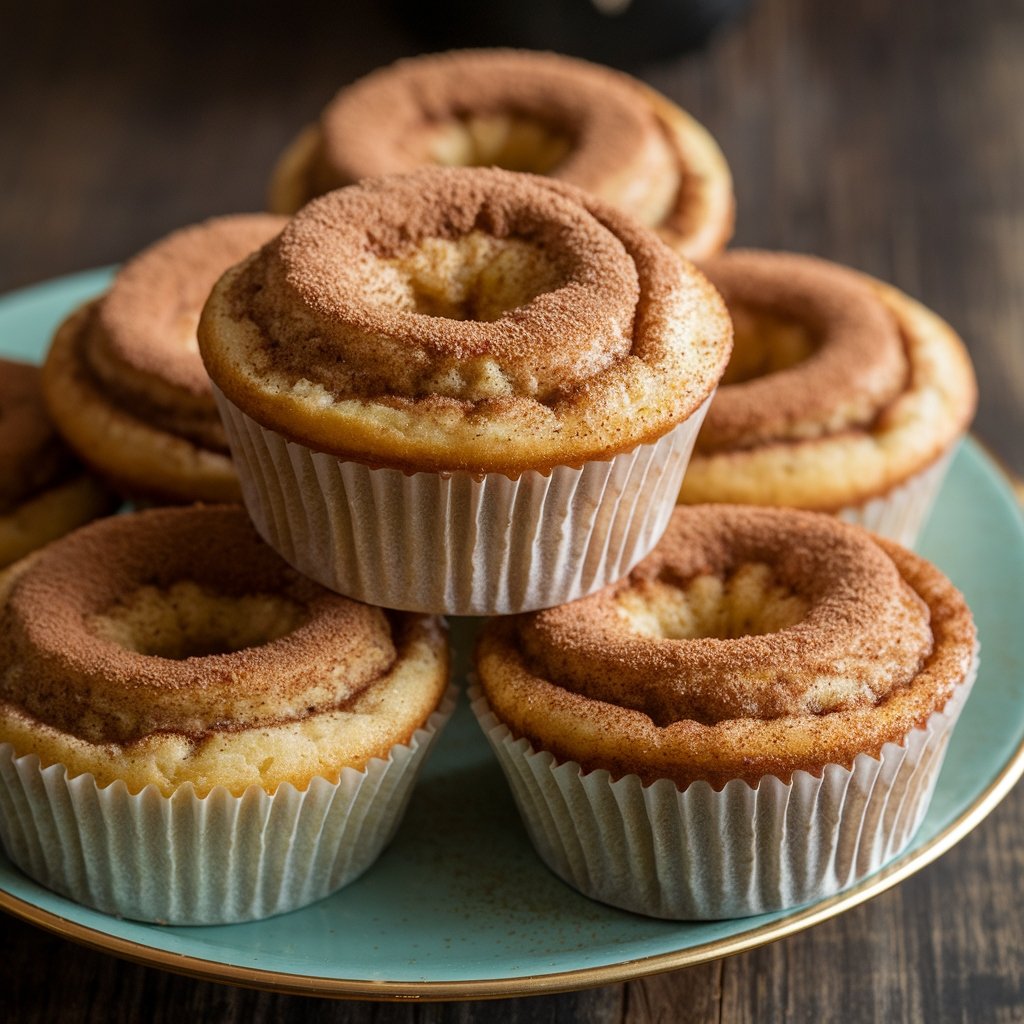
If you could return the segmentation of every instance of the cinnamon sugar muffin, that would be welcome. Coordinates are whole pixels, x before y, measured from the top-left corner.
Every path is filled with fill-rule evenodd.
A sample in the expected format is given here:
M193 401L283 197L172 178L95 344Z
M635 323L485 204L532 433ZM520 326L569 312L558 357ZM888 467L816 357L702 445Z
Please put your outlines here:
M117 506L113 495L87 472L59 438L45 410L37 367L0 358L0 568L90 520L113 510Z
M282 155L271 183L270 206L275 212L292 214L311 198L368 177L409 172L425 166L492 166L547 175L583 188L654 229L681 255L700 260L722 249L732 233L734 206L730 173L721 152L706 130L662 95L626 74L583 61L550 53L495 49L448 52L405 59L370 74L342 90L325 109L317 124L304 130Z
M385 612L333 594L295 572L260 540L240 507L207 507L156 510L102 520L17 563L0 576L0 832L13 861L42 883L89 906L135 918L192 923L253 919L302 906L342 886L368 867L395 830L419 765L443 718L438 712L448 684L448 653L442 626L436 619Z
M906 847L924 816L949 736L976 673L976 632L964 599L936 568L897 545L827 516L798 511L720 505L678 509L662 542L626 579L586 599L539 613L489 622L478 641L476 711L501 761L539 854L559 876L594 898L644 913L671 918L715 918L754 914L823 897L866 876Z
M709 261L702 267L724 296L734 320L736 341L733 357L705 423L681 491L681 501L775 504L832 512L905 544L913 544L941 485L951 455L970 422L978 398L973 371L963 344L946 323L898 290L840 266L805 255L736 250Z
M286 220L262 214L225 216L181 229L154 244L124 266L105 295L76 310L59 328L45 363L43 385L49 411L60 432L81 457L125 496L156 501L240 501L239 485L194 336L200 311L212 285L225 269L262 245L281 229Z
M484 169L440 169L353 185L309 203L269 245L225 274L210 295L199 328L200 347L222 410L248 508L264 538L299 569L338 591L381 606L460 614L500 613L543 607L579 596L619 577L648 551L664 528L696 431L730 351L730 323L718 295L696 270L676 258L654 235L578 190L534 176Z

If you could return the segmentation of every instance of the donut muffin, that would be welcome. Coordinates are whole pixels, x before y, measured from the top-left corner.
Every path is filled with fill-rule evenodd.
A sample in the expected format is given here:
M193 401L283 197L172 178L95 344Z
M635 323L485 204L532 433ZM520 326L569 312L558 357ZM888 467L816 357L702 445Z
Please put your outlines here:
M0 578L0 831L11 858L33 878L73 899L122 916L179 923L210 923L263 917L309 903L345 884L371 864L396 828L415 775L439 726L448 677L447 642L438 619L385 612L338 596L296 573L260 540L239 506L155 510L101 520L14 564Z
M652 547L667 521L697 427L730 353L730 323L718 295L702 276L636 223L576 189L538 177L484 169L433 169L402 177L375 179L331 193L305 206L274 241L224 275L210 295L198 330L202 355L215 386L249 510L264 538L300 570L339 591L385 607L460 614L515 612L570 600L621 576Z
M547 175L583 188L654 229L676 251L692 260L706 257L722 249L732 233L734 210L730 172L715 142L698 123L660 94L625 74L587 62L550 53L494 49L449 52L406 59L376 71L342 90L322 113L318 123L302 132L281 157L271 184L270 206L277 213L292 213L313 197L368 177L409 172L425 166L489 166Z
M681 492L683 503L722 502L782 505L832 512L905 544L913 544L939 490L952 453L972 418L977 398L973 369L962 343L947 323L899 291L849 269L810 256L735 250L704 263L703 269L725 298L734 321L736 340L733 357L704 425Z
M239 486L195 338L200 311L212 285L224 270L262 245L281 229L285 219L261 214L224 216L176 231L141 253L119 271L106 295L77 309L59 328L45 363L43 383L48 410L61 433L80 456L126 497L159 502L240 501Z
M672 918L719 918L759 913L823 897L866 876L907 846L924 815L951 730L974 679L977 636L964 599L936 568L901 547L824 514L721 505L678 509L662 542L626 579L584 600L535 614L491 621L483 630L476 655L479 686L475 708L501 761L539 854L558 875L594 898L643 913Z
M63 443L51 424L43 403L39 368L0 358L0 568L90 520L113 510L117 506L114 496L87 472Z

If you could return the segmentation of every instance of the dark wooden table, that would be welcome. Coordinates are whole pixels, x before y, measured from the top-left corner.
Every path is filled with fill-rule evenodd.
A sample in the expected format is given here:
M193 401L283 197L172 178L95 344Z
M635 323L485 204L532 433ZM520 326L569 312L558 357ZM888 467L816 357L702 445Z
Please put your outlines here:
M733 167L739 200L738 242L816 252L889 279L944 314L966 336L983 388L976 432L1011 467L1024 474L1024 9L1008 2L762 0L702 53L633 69L699 117L716 135ZM260 208L268 170L280 147L342 84L374 66L421 48L395 19L361 0L318 12L300 1L259 11L259 5L139 4L85 14L68 4L0 14L0 291L126 257L168 230L215 213ZM1017 788L980 828L939 861L891 892L807 932L725 961L583 993L468 1004L376 1005L274 995L188 979L90 952L9 917L0 921L0 1020L39 1021L579 1021L1013 1021L1024 1020L1024 788Z

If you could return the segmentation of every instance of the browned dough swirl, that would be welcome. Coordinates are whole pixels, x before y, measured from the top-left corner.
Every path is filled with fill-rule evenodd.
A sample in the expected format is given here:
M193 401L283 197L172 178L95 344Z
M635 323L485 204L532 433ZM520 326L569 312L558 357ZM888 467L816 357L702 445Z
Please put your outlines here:
M733 216L731 181L726 163L713 140L700 125L660 94L621 72L557 54L495 49L447 52L406 59L377 70L340 91L323 112L318 124L298 137L279 163L272 186L271 205L276 211L290 213L315 196L369 177L410 172L426 166L489 166L548 175L588 191L659 231L666 242L690 258L703 258L719 250L731 235Z
M113 511L119 501L99 480L89 474L64 443L47 413L43 397L40 370L28 364L0 359L0 568L98 516Z
M77 463L60 439L47 415L41 392L39 367L0 358L0 515L8 513L28 498L79 471Z
M120 270L98 308L83 350L84 360L110 395L141 418L212 449L227 451L227 445L213 399L208 378L198 354L195 333L202 307L214 283L224 270L264 244L286 224L285 218L258 214L221 217L178 230L140 253Z
M180 229L141 252L118 272L107 293L73 312L56 332L44 369L43 386L49 412L66 440L96 471L127 496L159 501L238 500L240 495L225 436L197 346L196 328L208 291L225 269L261 246L284 225L286 219L262 214L225 216Z
M736 449L774 442L813 438L850 428L867 426L906 386L908 371L907 359L895 320L861 276L841 266L806 256L748 250L734 250L706 262L702 268L722 294L735 318L746 317L756 332L758 319L766 316L796 324L810 336L811 354L796 364L754 379L723 385L710 409L698 443L702 451Z
M717 786L736 776L751 782L768 773L787 779L797 769L819 772L826 763L849 765L859 752L876 756L885 742L898 742L940 708L966 676L974 652L975 630L964 600L936 569L904 549L826 516L789 510L722 506L679 507L662 542L624 581L572 604L487 625L478 649L478 671L483 689L495 713L514 733L561 759L645 779L674 778L681 787L700 777Z
M607 457L658 438L697 409L714 388L729 350L730 332L719 297L697 271L674 256L654 235L579 190L542 178L484 169L434 169L403 177L372 180L331 193L305 207L269 246L227 274L210 295L198 335L210 376L228 398L260 423L315 449L360 461L424 470L520 471Z
M396 658L395 634L406 620L334 594L298 574L260 540L241 508L158 509L99 521L13 567L4 583L0 616L0 697L48 725L95 743L128 743L156 732L180 733L196 739L211 731L249 729L302 717L343 705L390 669ZM193 621L187 604L198 599L214 610L206 622ZM241 649L216 652L234 634L253 641ZM269 602L270 615L247 605L246 598ZM234 623L234 611L252 621Z
M686 504L709 502L787 506L854 513L876 497L886 498L941 464L968 427L977 402L977 386L966 347L950 326L935 314L897 289L853 270L812 256L736 249L706 262L702 267L725 298L735 326L734 354L707 415L679 497ZM885 529L909 533L908 521Z

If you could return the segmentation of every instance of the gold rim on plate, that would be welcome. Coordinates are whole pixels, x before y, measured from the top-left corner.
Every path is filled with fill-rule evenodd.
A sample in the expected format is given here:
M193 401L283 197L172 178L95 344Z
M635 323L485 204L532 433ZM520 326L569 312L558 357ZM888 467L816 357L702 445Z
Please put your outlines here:
M807 929L879 895L931 863L977 827L1024 774L1024 740L1000 773L964 813L929 842L900 858L865 881L830 898L794 912L784 918L734 936L678 950L609 965L514 978L482 979L453 982L378 982L301 975L221 963L157 949L73 922L0 890L0 908L67 939L128 960L192 977L288 994L386 1001L433 1001L502 998L525 995L552 994L605 985L687 967L743 952Z
M1024 774L1024 744L1023 740L997 776L957 819L921 847L903 855L861 883L820 902L792 911L786 917L732 936L681 949L607 965L512 978L441 981L399 982L342 979L244 967L162 950L102 932L47 911L0 889L0 909L67 939L134 962L191 977L287 994L385 1001L435 1001L503 998L525 995L552 994L600 986L692 966L743 952L802 931L880 895L937 859L980 824ZM1016 495L1024 502L1024 485L984 443L979 443Z

